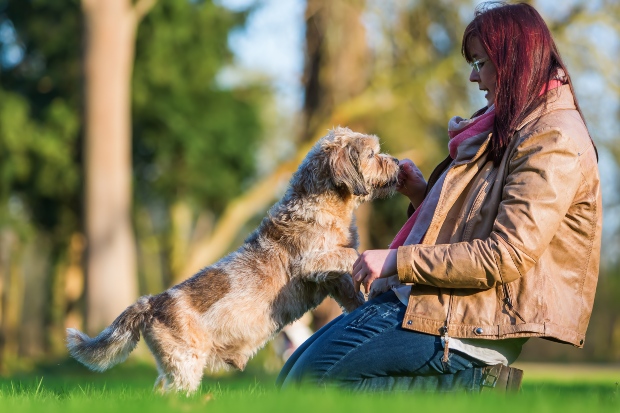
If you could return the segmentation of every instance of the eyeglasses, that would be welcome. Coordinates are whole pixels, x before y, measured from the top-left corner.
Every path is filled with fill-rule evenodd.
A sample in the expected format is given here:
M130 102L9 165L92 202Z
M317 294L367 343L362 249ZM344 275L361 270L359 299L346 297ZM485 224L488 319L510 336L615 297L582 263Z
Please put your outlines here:
M478 59L472 62L469 62L469 64L476 72L480 72L480 71L483 66L489 59L487 58L481 58L483 59Z

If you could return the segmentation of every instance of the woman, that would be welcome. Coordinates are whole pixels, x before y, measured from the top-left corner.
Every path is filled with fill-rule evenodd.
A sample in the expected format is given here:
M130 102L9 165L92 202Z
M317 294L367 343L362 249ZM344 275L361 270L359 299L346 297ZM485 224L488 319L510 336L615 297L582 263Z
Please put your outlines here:
M427 184L416 166L409 160L402 161L400 192L411 200L410 217L388 250L369 250L360 255L351 273L355 283L371 289L371 300L357 310L326 325L292 355L277 381L285 386L305 380L321 385L332 383L350 389L378 391L419 388L447 391L459 387L477 391L484 387L519 388L520 371L507 367L517 358L528 337L539 337L583 347L593 302L599 268L602 207L596 151L573 92L571 80L544 21L534 8L526 4L502 5L479 9L463 35L462 53L472 67L470 78L484 92L488 104L470 119L452 118L449 124L449 157L434 170Z

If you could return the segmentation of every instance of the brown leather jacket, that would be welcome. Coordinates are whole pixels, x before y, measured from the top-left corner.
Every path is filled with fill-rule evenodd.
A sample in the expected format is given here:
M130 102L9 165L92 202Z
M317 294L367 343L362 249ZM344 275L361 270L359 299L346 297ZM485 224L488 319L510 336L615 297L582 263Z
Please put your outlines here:
M602 222L602 204L596 153L586 128L577 110L569 87L565 85L550 92L546 108L541 107L529 116L518 129L498 167L487 159L488 136L473 156L463 159L458 158L449 165L432 221L420 244L404 246L398 249L398 276L401 282L414 283L403 323L404 328L432 334L448 334L453 337L466 338L499 339L521 337L542 337L582 347L593 304L599 269Z

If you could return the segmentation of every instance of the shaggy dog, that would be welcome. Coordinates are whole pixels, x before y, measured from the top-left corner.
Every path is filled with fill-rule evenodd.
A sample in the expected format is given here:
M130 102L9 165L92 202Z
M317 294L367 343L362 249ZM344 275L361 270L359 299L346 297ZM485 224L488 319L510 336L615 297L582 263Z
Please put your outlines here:
M108 327L93 339L75 329L68 329L68 348L73 357L93 370L103 371L125 360L139 340L141 332L156 360L159 373L155 386L161 392L173 390L191 393L199 386L205 367L216 369L227 365L243 370L248 360L271 338L285 326L319 304L328 295L332 296L347 313L364 303L363 295L355 290L349 272L357 258L358 241L353 212L362 202L391 194L397 182L398 160L380 152L378 137L355 133L345 128L335 128L315 144L295 173L282 200L275 204L261 223L240 248L183 282L156 296L145 296L129 307Z

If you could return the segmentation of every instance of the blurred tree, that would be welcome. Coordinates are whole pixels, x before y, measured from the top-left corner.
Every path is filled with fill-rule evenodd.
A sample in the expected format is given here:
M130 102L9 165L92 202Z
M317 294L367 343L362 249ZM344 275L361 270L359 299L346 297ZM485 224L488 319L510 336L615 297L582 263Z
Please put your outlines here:
M32 355L25 330L36 332L35 346L41 351L64 352L64 322L72 326L81 324L78 302L83 296L84 281L82 256L85 245L82 229L81 169L82 165L82 113L94 116L91 133L104 140L102 149L84 144L86 158L103 168L113 167L101 179L101 184L115 184L126 196L116 204L128 208L131 202L126 198L131 182L112 181L113 175L124 170L127 179L133 179L137 206L135 211L140 247L157 245L150 259L140 261L146 272L167 267L169 245L158 241L167 237L176 199L192 207L191 213L218 214L229 198L240 193L254 172L255 150L261 135L256 88L221 89L214 76L232 57L227 47L227 32L244 23L244 14L233 13L208 1L158 2L132 44L117 45L110 53L125 53L124 63L113 64L115 59L105 60L94 48L83 51L87 63L82 67L83 46L81 34L83 22L91 30L106 29L81 14L97 13L97 18L106 19L100 4L70 0L54 2L14 0L0 2L0 238L0 371L4 360L14 359L16 354ZM117 146L122 163L114 164L107 155L113 139L124 136L129 145L129 132L133 132L135 175L128 170L129 146ZM125 24L138 21L152 3L138 2L122 10ZM129 104L118 101L115 106L104 110L109 91L133 104L133 129L122 129L129 116ZM142 284L142 289L157 293L171 278L168 270L168 277ZM120 71L121 88L113 88L110 77L102 79L100 70ZM138 50L131 93L122 89L130 86L132 62L126 60L135 46ZM107 280L113 289L106 300L112 301L125 289L120 281ZM98 46L108 47L119 33L113 33ZM101 33L88 32L92 42L99 42ZM82 86L83 74L89 78L84 96ZM105 228L112 229L123 220L115 219ZM111 195L99 199L100 205L115 198ZM131 260L116 261L117 269ZM144 211L152 218L144 225ZM116 109L120 112L116 121L112 121ZM135 283L135 271L127 281ZM83 105L83 97L93 100ZM107 130L105 137L96 133ZM115 317L121 309L110 312ZM32 259L41 265L28 264ZM262 97L269 92L261 89Z
M331 115L335 107L363 92L368 85L370 70L370 53L362 18L365 7L365 0L350 0L335 2L324 0L308 0L306 4L306 35L303 82L304 94L302 141L315 139L317 135L325 134L325 130L318 130Z
M137 182L136 195L144 222L156 222L157 240L151 244L158 253L165 285L191 275L209 263L202 260L188 262L188 253L197 248L195 240L202 234L209 236L214 221L232 198L244 190L255 175L256 154L262 133L257 108L270 94L260 85L230 90L218 86L216 76L224 65L233 59L227 45L227 33L244 22L245 14L234 14L208 1L170 1L158 3L145 19L138 32L133 98L134 116L134 161Z
M87 242L86 268L87 282L87 330L91 333L97 333L111 323L137 296L135 239L131 222L132 176L131 153L131 122L130 113L131 79L134 57L135 37L138 24L153 5L155 0L140 0L134 5L131 0L82 0L85 26L85 54L84 58L85 124L84 158L85 180L85 230Z
M79 7L77 2L5 1L0 3L0 278L0 370L6 369L9 361L14 360L17 353L28 354L50 348L64 347L64 317L70 304L63 297L55 300L51 297L52 291L64 289L64 273L55 267L67 255L70 237L80 228L80 175L78 163L79 155L80 103L79 84L80 68ZM36 245L37 260L47 265L24 267L33 257L26 252ZM46 311L53 300L61 312ZM29 337L22 330L25 325L36 333ZM26 311L35 308L43 311ZM58 17L50 20L50 14Z

